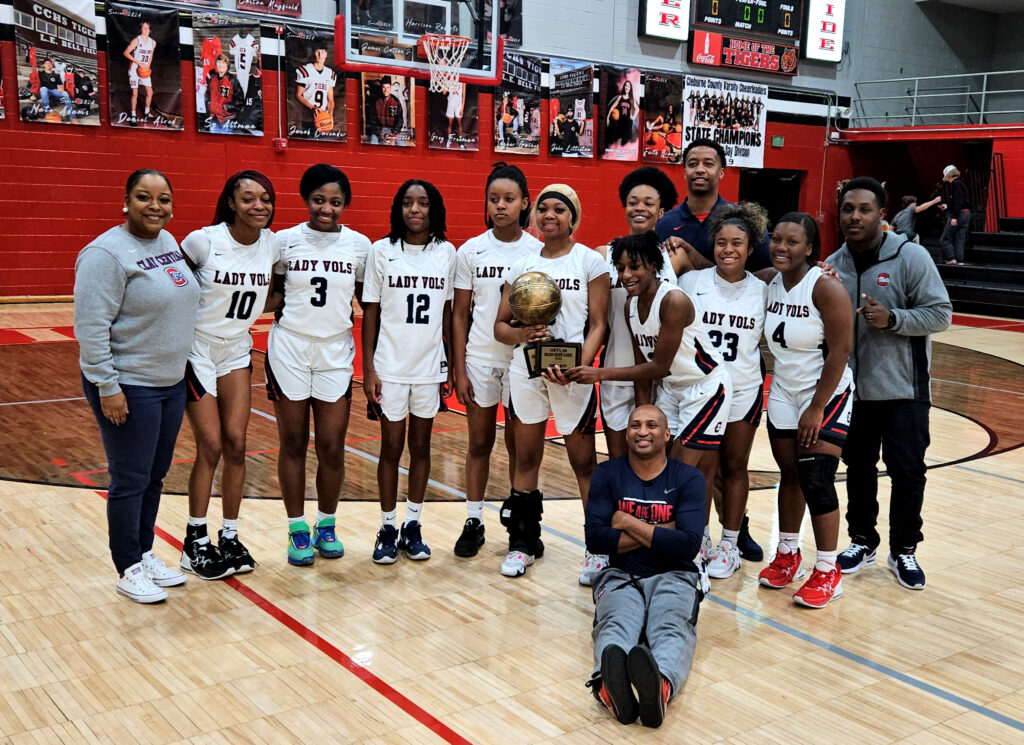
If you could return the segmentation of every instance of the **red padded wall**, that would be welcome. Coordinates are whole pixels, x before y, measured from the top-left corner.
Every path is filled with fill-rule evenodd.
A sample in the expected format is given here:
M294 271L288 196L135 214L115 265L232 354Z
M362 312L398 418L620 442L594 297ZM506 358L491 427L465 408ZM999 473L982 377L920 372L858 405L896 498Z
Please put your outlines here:
M375 240L386 231L390 201L399 183L410 177L434 181L445 197L450 237L456 245L483 230L483 183L493 161L507 159L525 170L535 195L542 186L555 180L570 183L582 197L583 221L578 240L594 246L624 232L624 220L617 196L617 183L638 164L496 154L487 136L476 153L429 151L425 144L426 88L417 86L417 124L423 133L415 148L392 148L359 144L358 80L347 81L348 144L334 145L291 140L285 153L275 154L271 141L277 130L278 73L267 70L263 76L265 136L257 138L196 133L194 99L184 95L185 130L177 133L109 127L105 54L98 55L102 125L96 128L19 122L14 44L3 41L0 45L8 117L0 123L0 296L68 294L72 291L74 258L87 241L120 221L124 178L135 168L152 167L168 173L175 190L174 218L168 229L179 239L210 220L217 195L226 177L242 167L262 170L273 180L279 196L275 227L289 227L307 216L296 189L303 170L315 162L328 162L343 168L353 183L354 200L343 221ZM824 127L768 123L768 136L785 135L783 149L766 148L765 167L804 170L799 209L817 214L820 201ZM835 249L834 191L836 179L849 176L849 162L841 148L830 148L825 171L824 228L826 253ZM491 95L481 92L480 133L492 132ZM732 200L738 194L739 171L729 170L720 191ZM685 194L681 167L666 168ZM192 63L182 63L183 83L193 79ZM546 154L546 136L540 150Z

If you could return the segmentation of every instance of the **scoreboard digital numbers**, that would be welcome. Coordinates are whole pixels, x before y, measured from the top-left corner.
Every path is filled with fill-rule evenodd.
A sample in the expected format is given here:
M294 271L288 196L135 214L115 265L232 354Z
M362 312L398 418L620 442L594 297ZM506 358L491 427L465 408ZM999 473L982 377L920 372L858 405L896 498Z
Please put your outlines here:
M774 36L793 44L800 39L803 19L803 0L695 0L694 27L710 30L714 29L724 33L753 33Z

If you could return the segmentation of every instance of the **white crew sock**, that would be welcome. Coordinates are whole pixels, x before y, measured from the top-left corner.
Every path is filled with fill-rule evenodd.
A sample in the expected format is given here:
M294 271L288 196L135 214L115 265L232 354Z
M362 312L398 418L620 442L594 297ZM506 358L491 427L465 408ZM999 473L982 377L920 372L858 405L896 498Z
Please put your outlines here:
M287 518L289 530L296 524L300 522L305 522L305 518L304 514L294 518L290 517Z
M333 513L327 513L322 511L318 509L316 515L316 520L317 524L329 518L332 518L336 515Z
M397 529L397 508L390 511L382 511L381 513L382 525L389 525Z
M227 539L236 538L238 533L239 518L231 519L222 518L222 536Z
M479 501L467 501L467 518L475 518L482 521L483 507L483 500Z
M837 550L827 551L823 551L819 549L816 553L815 569L824 572L829 572L835 569L838 552Z
M413 522L419 522L423 507L423 503L415 503L406 501L406 507L404 525Z
M790 533L780 532L779 537L779 553L786 554L796 553L799 549L799 533Z

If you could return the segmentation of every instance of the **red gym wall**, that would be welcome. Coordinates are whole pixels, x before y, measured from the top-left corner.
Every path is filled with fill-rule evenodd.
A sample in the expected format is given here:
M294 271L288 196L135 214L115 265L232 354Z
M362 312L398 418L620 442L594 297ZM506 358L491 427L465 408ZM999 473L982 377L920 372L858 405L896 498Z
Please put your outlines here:
M427 150L424 136L414 148L394 148L359 144L359 82L350 78L347 86L348 144L332 145L292 140L285 154L274 153L272 139L277 130L278 72L266 69L262 78L266 135L258 138L201 134L195 131L194 97L184 95L185 130L175 133L109 127L105 54L99 53L101 127L23 123L19 121L14 43L0 42L7 114L0 127L0 297L71 294L75 256L89 240L120 221L126 174L140 167L154 167L169 175L175 190L174 218L168 229L179 239L210 221L216 198L227 175L245 167L261 170L273 180L279 199L273 227L286 227L304 220L308 216L296 190L303 170L315 162L329 162L345 170L353 185L354 199L343 221L374 240L385 234L392 195L403 180L414 177L434 181L446 199L449 238L457 245L483 230L483 184L493 162L504 159L524 168L535 196L543 185L556 181L569 183L582 196L583 220L579 241L594 246L624 232L624 221L616 190L621 177L641 164L548 158L545 135L539 157L496 154L487 134L492 131L491 95L481 92L481 151L474 153ZM828 147L821 200L824 127L767 122L767 136L784 135L784 148L766 147L764 167L803 170L799 209L816 214L822 201L825 254L836 249L835 182L850 175L851 163L846 147ZM729 170L720 188L724 198L737 198L739 171ZM416 88L418 126L425 135L426 87ZM682 167L665 167L685 194ZM192 62L182 62L183 82L193 80ZM1024 139L1017 156L1024 162Z

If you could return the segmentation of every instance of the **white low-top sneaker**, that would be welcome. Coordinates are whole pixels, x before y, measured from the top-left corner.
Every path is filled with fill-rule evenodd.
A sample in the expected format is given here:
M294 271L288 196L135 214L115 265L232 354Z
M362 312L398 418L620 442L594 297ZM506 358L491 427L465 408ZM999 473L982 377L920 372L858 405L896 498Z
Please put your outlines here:
M501 565L501 574L508 577L515 577L522 576L525 572L526 567L534 564L534 556L518 551L513 551L508 553Z
M182 585L186 582L186 576L183 572L170 568L158 557L151 551L143 553L141 563L146 574L155 586L162 587L170 587Z
M147 574L141 561L127 568L123 574L118 579L116 588L117 592L138 603L155 603L167 599L167 592L156 586Z

